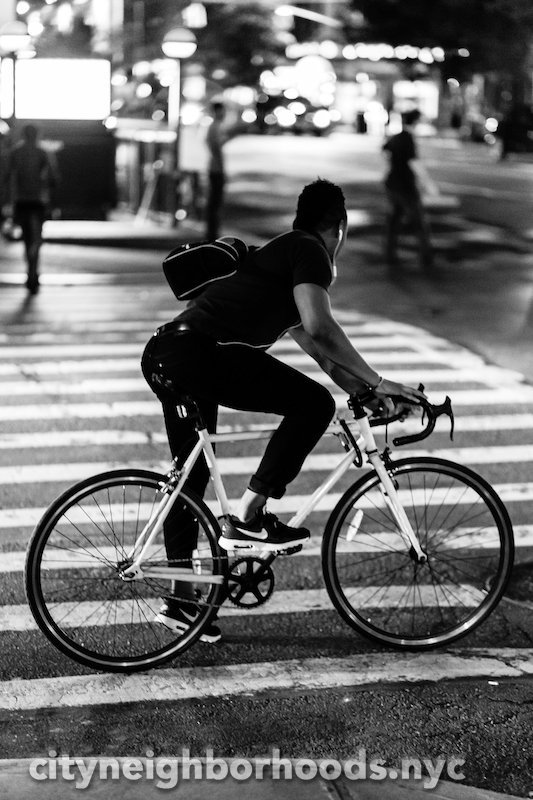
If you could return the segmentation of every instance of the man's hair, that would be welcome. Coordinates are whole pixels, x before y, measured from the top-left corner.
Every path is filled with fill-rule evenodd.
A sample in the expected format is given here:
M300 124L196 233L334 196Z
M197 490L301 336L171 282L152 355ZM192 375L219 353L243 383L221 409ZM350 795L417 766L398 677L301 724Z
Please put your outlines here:
M402 125L412 125L416 123L420 119L421 115L420 111L417 109L412 109L402 114Z
M223 102L216 100L211 103L211 108L213 112L216 112L221 110L225 110L225 106Z
M296 215L292 228L309 231L316 230L327 230L338 225L346 218L345 199L341 188L326 179L318 179L304 187L298 199Z

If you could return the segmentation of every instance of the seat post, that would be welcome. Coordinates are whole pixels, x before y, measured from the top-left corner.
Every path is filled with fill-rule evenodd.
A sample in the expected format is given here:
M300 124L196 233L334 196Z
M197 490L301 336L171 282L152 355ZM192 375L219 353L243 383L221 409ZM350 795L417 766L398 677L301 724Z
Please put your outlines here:
M189 419L193 422L196 431L204 430L206 429L206 425L199 408L195 400L189 396L184 396L176 405L176 410L180 419Z

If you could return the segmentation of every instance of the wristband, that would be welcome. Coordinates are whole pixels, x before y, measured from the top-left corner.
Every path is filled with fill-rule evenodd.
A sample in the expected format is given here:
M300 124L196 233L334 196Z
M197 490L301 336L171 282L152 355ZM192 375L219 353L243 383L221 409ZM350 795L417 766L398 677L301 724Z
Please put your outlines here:
M380 387L384 380L383 376L380 376L378 381L376 385L372 387L368 387L374 392Z

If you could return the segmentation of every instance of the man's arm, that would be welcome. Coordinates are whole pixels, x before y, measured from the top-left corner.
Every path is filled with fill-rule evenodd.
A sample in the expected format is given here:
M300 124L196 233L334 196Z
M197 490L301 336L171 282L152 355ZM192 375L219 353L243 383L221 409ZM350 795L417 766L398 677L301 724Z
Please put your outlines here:
M367 389L367 385L363 380L359 381L352 375L323 354L317 346L312 338L306 332L302 325L297 327L290 329L289 333L297 344L312 358L316 361L324 372L332 379L334 383L342 388L349 385L357 388L350 389L353 392L362 392Z
M392 395L400 395L416 403L423 397L423 393L409 386L382 378L366 361L353 346L344 331L333 317L327 291L316 284L303 283L294 286L294 298L300 314L301 328L294 329L291 333L300 346L314 358L338 386L348 393L357 393L368 387L375 388L376 394L380 397L386 398Z
M429 195L438 195L440 192L438 185L430 176L425 166L419 157L418 151L418 147L413 136L411 134L411 152L409 155L409 165L416 177L417 183L420 191Z
M441 194L437 183L430 176L425 166L418 157L416 157L410 161L410 166L415 174L421 191L422 191L429 195L434 196Z

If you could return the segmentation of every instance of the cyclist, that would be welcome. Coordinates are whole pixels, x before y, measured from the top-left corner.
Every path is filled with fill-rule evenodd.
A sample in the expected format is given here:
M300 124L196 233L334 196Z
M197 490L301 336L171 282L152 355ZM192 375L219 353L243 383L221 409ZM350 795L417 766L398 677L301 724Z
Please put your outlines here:
M176 319L158 329L146 346L141 365L146 379L162 403L171 452L181 465L195 442L193 422L179 418L176 406L183 394L194 397L209 431L215 432L218 404L241 410L277 414L283 419L270 439L259 466L238 504L235 515L224 520L219 544L226 550L256 547L273 551L304 543L311 536L307 529L289 527L264 509L268 498L282 498L288 484L297 476L307 455L321 438L335 411L335 403L329 391L322 385L267 353L268 348L288 330L301 349L311 355L338 386L350 394L370 389L392 412L395 406L390 396L400 396L417 403L424 395L416 389L381 377L359 354L331 313L328 291L335 277L335 260L346 239L347 217L342 189L323 178L305 186L299 197L293 228L251 253L242 267L233 276L210 284ZM190 585L175 582L172 593L157 619L178 631L187 628L195 611ZM165 537L168 558L191 559L196 533L193 520L180 519L178 515L166 520ZM198 460L188 480L188 487L203 497L209 475L205 459ZM202 638L214 641L221 636L217 627Z

